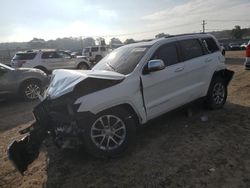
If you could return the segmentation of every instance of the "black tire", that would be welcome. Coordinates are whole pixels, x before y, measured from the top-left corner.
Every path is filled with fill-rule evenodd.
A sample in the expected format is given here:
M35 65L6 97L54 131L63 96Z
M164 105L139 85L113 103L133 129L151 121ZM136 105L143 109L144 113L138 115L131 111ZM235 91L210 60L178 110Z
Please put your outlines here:
M95 62L98 63L102 58L102 56L98 55L95 57Z
M206 98L206 105L208 108L213 110L222 108L224 105L226 101L227 97L227 85L225 81L222 77L216 76L218 77L213 78L213 79L211 82Z
M79 62L78 69L83 70L88 70L89 68L89 66L85 63L81 62L80 64Z
M99 158L112 158L117 157L121 155L130 148L131 144L135 143L136 131L136 125L134 120L126 110L119 108L120 109L107 110L102 112L98 114L87 124L83 123L84 129L83 138L84 146L87 152L93 156ZM108 133L102 133L106 131L106 130L100 121L102 119L104 125L108 125L108 115L109 119L111 125L110 127L112 133L110 135L95 137L99 134L110 134ZM122 122L115 123L118 119ZM97 130L96 127L101 128L101 130ZM112 128L115 133L113 135ZM117 137L116 134L120 136L122 137ZM111 136L114 139L110 139ZM115 142L118 143L119 144L115 144ZM109 147L106 146L109 145Z
M20 90L21 97L25 100L29 101L36 100L38 99L38 95L35 94L37 91L40 95L42 92L42 90L40 82L36 80L29 80L27 81L26 81L21 85Z

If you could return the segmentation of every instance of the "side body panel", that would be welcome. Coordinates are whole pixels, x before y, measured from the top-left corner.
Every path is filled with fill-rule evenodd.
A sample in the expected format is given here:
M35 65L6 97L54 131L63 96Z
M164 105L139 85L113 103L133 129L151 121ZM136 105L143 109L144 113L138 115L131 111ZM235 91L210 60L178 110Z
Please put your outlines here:
M146 113L143 106L143 100L141 91L140 86L140 77L132 77L128 76L120 83L116 85L96 92L83 96L76 100L75 104L80 104L80 108L79 106L78 112L82 112L89 111L95 114L96 114L106 109L108 109L121 104L129 104L134 110L137 114L141 123L145 123L146 121Z

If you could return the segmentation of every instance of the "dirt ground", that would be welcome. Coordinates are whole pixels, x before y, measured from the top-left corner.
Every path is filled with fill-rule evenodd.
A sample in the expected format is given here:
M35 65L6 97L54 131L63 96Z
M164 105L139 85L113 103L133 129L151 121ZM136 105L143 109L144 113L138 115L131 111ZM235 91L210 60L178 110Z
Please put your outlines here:
M202 104L197 104L193 105L193 116L188 118L185 114L185 107L170 113L150 122L147 126L138 131L137 140L132 152L118 159L106 160L100 160L94 159L82 151L60 151L48 142L43 147L38 159L31 165L25 175L21 176L13 167L7 158L6 149L9 143L15 139L20 137L17 132L23 127L27 126L33 120L32 109L35 103L30 103L13 100L0 103L0 187L47 187L51 188L82 187L180 187L204 188L202 187L246 188L250 187L250 71L246 71L243 66L244 58L243 52L227 52L227 62L228 68L235 71L235 75L229 87L229 94L227 102L224 109L216 111L210 111L203 109ZM208 120L204 122L200 120L203 115L208 116Z

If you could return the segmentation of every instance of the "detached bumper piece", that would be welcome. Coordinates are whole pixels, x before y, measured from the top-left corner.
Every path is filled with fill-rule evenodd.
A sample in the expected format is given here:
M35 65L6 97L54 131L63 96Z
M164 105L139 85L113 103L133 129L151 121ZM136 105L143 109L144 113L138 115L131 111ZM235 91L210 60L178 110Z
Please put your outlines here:
M18 132L21 134L27 134L21 140L15 141L8 146L8 156L11 161L18 171L22 174L26 171L29 165L38 157L42 143L46 138L48 134L48 131L50 131L52 136L54 136L54 140L59 142L61 138L65 139L72 135L76 137L78 130L77 128L73 129L74 126L69 126L77 124L73 123L72 117L68 115L67 110L68 110L67 106L61 106L61 104L51 104L51 101L45 100L39 104L34 108L33 113L35 117L36 121L32 125L25 129ZM58 125L60 128L56 129ZM63 142L61 145L65 145Z
M8 157L16 168L22 175L24 173L23 172L27 170L28 165L32 163L38 156L40 151L40 148L48 133L47 124L47 118L44 111L41 111L41 107L39 104L34 110L34 114L37 120L36 122L35 122L29 127L19 132L20 134L24 134L29 133L21 139L22 140L12 142L9 146L7 151L8 153ZM37 115L40 114L39 116Z
M22 174L23 174L23 172L27 170L28 165L30 164L38 157L43 140L45 139L47 135L47 131L43 129L39 128L36 128L37 124L35 123L31 126L35 128L27 135L20 140L18 141L14 141L8 148L8 156L11 161L18 171Z

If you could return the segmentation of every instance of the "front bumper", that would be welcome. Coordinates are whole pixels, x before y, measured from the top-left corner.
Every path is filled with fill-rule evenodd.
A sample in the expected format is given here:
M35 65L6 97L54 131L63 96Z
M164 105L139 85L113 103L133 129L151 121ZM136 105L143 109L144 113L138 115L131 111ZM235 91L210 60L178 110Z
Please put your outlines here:
M36 121L29 127L19 132L21 134L27 134L20 140L16 140L10 144L7 150L9 158L18 171L22 174L27 170L28 165L32 163L38 156L40 152L40 148L43 142L47 138L49 131L57 144L56 145L60 147L70 138L78 138L81 133L82 129L79 129L77 125L74 110L70 102L60 101L51 101L47 99L36 106L33 111ZM60 131L54 131L58 129Z

